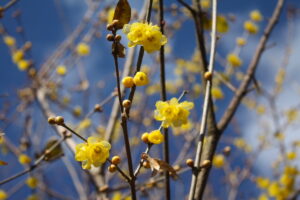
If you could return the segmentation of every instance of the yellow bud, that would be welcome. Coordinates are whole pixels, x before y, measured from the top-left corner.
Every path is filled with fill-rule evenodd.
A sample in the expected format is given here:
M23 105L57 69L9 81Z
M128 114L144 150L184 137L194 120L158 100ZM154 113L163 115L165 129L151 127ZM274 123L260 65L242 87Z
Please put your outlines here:
M115 156L112 158L112 162L114 165L118 165L121 161L121 160L120 156Z
M38 179L34 177L29 177L28 179L27 177L26 183L28 186L29 187L33 189L37 187L38 183Z
M82 42L78 44L76 48L76 50L77 54L81 56L85 56L89 54L90 52L90 48L88 44Z
M108 167L108 171L112 173L114 173L117 169L116 165L112 164Z
M6 200L8 197L7 193L3 190L1 188L0 191L0 200Z
M194 161L191 159L187 159L186 161L186 165L190 167L194 167Z
M19 70L23 71L28 69L30 65L30 63L26 60L21 60L17 63Z
M259 30L257 25L251 21L245 21L244 24L244 29L250 33L251 34L256 34L258 31Z
M4 36L3 39L5 44L10 47L13 46L15 46L16 42L15 38L14 38L11 36Z
M132 77L128 76L126 78L125 76L122 80L122 84L125 86L123 87L130 88L134 86L134 82Z
M63 65L59 65L58 67L57 65L56 72L57 74L63 76L67 73L67 68Z
M218 154L214 156L213 160L213 164L216 168L220 168L224 166L225 162L225 158L222 154Z
M148 139L149 133L146 132L142 134L141 139L144 143L148 143L149 142Z
M20 163L24 165L29 164L31 162L31 158L25 154L20 154L18 158Z
M253 10L252 12L251 10L250 17L253 21L257 21L258 22L262 20L263 18L263 17L260 12L260 11L257 10Z

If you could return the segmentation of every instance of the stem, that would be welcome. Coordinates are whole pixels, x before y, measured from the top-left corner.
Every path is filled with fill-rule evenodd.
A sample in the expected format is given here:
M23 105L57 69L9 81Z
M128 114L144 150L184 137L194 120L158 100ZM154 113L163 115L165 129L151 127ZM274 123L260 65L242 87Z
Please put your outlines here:
M161 46L160 51L160 71L161 91L161 95L162 101L166 101L167 99L166 87L165 72L165 57L164 46ZM164 128L164 148L164 161L167 163L169 163L169 142L168 129L166 128ZM163 35L164 33L164 26L165 22L164 19L164 2L165 1L161 0L159 2L159 15L160 29L162 33ZM171 198L170 185L170 176L168 171L167 170L164 174L165 176L165 198L168 200L172 199Z
M203 109L201 123L200 127L199 140L197 146L195 162L195 169L192 178L191 186L189 194L189 200L192 200L196 198L194 196L195 194L197 182L197 177L199 172L199 168L201 159L201 155L203 147L203 141L206 129L208 112L211 95L212 78L207 80L206 85ZM211 40L210 59L209 63L208 72L213 74L214 64L214 60L216 45L216 30L217 8L217 0L213 0L212 9L212 31L211 35L212 39Z
M33 165L32 165L28 168L8 178L0 182L0 185L2 185L11 181L15 179L32 171L44 160L48 153L50 153L59 145L66 139L66 137L62 137L61 139L56 142L35 161Z
M69 127L65 124L60 125L65 128L78 137L85 142L87 142L87 140L76 132Z

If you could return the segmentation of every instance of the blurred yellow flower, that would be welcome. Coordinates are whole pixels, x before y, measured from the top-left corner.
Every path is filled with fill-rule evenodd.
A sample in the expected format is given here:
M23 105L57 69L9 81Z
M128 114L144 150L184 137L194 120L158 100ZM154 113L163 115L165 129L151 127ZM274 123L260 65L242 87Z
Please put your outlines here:
M234 67L238 67L242 65L243 63L241 59L234 53L231 53L227 55L227 60L230 65Z
M244 24L244 28L247 32L251 34L255 34L257 33L259 29L257 25L251 21L245 21Z
M19 162L24 165L29 164L31 162L31 158L25 154L20 154L18 158Z
M38 183L38 179L34 177L28 177L26 181L27 186L33 189L37 187Z
M217 167L215 168L220 168L224 166L225 162L225 157L221 154L216 154L213 159L213 166Z
M4 36L3 39L4 43L8 46L10 46L10 47L15 45L16 43L15 37L14 39L12 36Z
M134 84L137 86L143 86L148 84L149 82L149 80L147 74L146 74L143 72L137 72L134 77L133 80Z
M6 200L8 197L7 193L3 190L1 188L0 191L0 200Z
M89 45L83 42L82 42L78 44L76 48L76 50L77 54L81 56L85 56L89 54L90 53L90 49Z
M251 20L259 22L260 21L264 18L263 17L259 10L253 10L252 12L251 10L250 16Z
M63 76L67 73L67 69L66 66L62 65L58 65L60 66L57 66L56 71L57 74Z

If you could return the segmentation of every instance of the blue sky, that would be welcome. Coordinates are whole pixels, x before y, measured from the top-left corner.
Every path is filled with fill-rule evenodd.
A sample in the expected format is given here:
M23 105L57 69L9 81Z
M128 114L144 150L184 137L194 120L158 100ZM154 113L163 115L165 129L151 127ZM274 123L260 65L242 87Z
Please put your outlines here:
M79 0L48 0L44 1L36 0L21 0L18 4L7 12L1 22L9 33L17 38L19 44L22 44L22 38L16 32L17 23L11 16L14 10L18 8L22 11L21 19L24 26L27 39L32 42L32 57L37 67L38 67L52 54L59 45L79 23L87 9L87 5L85 1ZM237 19L235 23L230 24L230 33L221 38L217 51L223 56L234 48L236 37L242 34L242 24L244 20L248 19L248 15L251 10L256 9L261 10L266 19L270 17L273 9L277 1L273 0L267 0L263 1L259 0L248 1L232 0L221 0L219 3L219 12L227 16L233 13ZM81 60L86 69L88 78L92 88L97 89L97 83L101 80L108 82L113 80L113 61L108 52L110 47L107 41L103 38L93 40L91 45L92 51L90 56ZM15 106L17 105L16 94L17 89L25 87L29 82L24 72L20 72L17 68L11 61L11 57L6 46L1 41L0 46L1 63L0 72L0 94L9 94L8 99L0 99L0 107L3 108L5 102L9 101ZM266 52L257 73L258 80L262 81L267 87L271 87L274 74L275 74L279 66L274 66L274 57L279 58L283 53L283 49L286 43L287 28L286 11L284 11L281 17L280 22L271 37L270 43L276 42L276 46ZM192 22L188 21L181 27L183 27L170 42L174 47L174 52L175 56L185 58L190 58L194 48L195 42L192 36L194 31ZM247 130L243 134L245 138L253 143L255 142L255 134L257 127L255 119L255 115L242 108L237 113L246 117L238 121ZM293 73L288 74L289 82L293 85L299 84L297 74L300 73L299 66L299 62L296 55L299 51L300 42L299 38L294 37L292 47L295 53L291 56L290 69ZM298 86L294 86L294 90L287 90L282 96L279 104L284 106L295 105L299 96L295 92ZM252 56L261 33L250 38L248 47L242 52L242 56L245 57L245 63ZM108 84L106 90L93 94L90 100L89 108L91 109L95 103L99 102L99 96L104 97L108 95L113 88L115 84ZM21 119L17 124L9 129L9 137L14 141L18 141L20 135ZM78 82L78 78L75 73L70 75L65 79L69 86ZM132 7L139 9L143 1L137 0L130 0ZM299 8L300 4L298 0L289 0L286 5L293 5ZM296 35L300 33L300 20L295 19ZM14 198L22 199L22 195L29 193L28 190L23 189ZM260 159L261 165L267 164L269 160L264 158L269 156L270 152ZM56 173L58 169L49 164L49 171ZM56 179L66 172L63 170L57 173ZM65 189L68 191L74 191L74 187L70 185ZM57 179L58 184L56 186L58 189L64 185ZM112 1L103 1L102 8ZM267 22L265 19L259 27L264 27ZM101 30L103 36L107 34L107 30ZM220 104L220 110L225 110L224 105ZM20 166L9 172L16 171L22 168ZM165 3L170 4L177 1L170 0ZM0 173L0 177L6 177L6 173ZM183 40L186 36L189 40ZM227 132L233 131L230 128ZM48 131L49 135L54 134ZM171 66L168 66L171 72ZM75 193L73 198L77 197ZM265 120L269 120L267 116ZM264 75L271 74L271 76ZM225 100L224 103L229 102Z

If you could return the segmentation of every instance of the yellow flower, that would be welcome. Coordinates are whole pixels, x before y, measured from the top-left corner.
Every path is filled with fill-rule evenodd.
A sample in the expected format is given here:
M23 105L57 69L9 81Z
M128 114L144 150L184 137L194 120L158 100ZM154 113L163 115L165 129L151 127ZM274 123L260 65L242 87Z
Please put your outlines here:
M242 46L246 45L247 41L243 38L242 37L238 37L236 40L237 45Z
M6 45L12 47L10 46L14 46L16 42L15 38L14 38L10 36L6 36L4 37L3 38L4 42Z
M27 177L26 183L28 186L29 187L33 189L37 187L38 183L38 179L34 177L29 177L28 179Z
M297 168L292 166L286 166L284 170L284 173L292 176L295 176L298 172Z
M287 174L282 174L280 178L280 183L285 186L290 188L293 187L295 179L293 179L295 178Z
M161 134L160 130L155 130L151 132L150 132L148 136L148 141L154 144L159 144L163 142L164 141L164 137L162 133Z
M166 36L161 33L160 28L156 25L149 24L136 22L136 23L124 25L123 30L129 40L128 47L133 47L137 45L142 45L144 48L146 52L151 53L160 50L161 46L166 44L167 40Z
M13 51L12 58L13 62L16 63L17 63L22 60L24 56L24 52L22 50L18 50L14 52Z
M28 196L26 200L39 200L39 197L35 194L31 194L33 195Z
M26 60L22 60L17 63L19 70L23 71L28 69L28 68L30 65L28 61Z
M271 197L275 197L279 195L280 195L280 189L281 189L278 183L276 182L274 182L270 184L268 188L268 192Z
M267 189L270 184L270 183L269 179L261 177L257 177L255 180L256 183L259 188L263 189Z
M76 145L75 160L78 161L82 162L82 168L85 169L91 169L91 166L99 167L100 165L104 163L109 156L109 152L111 148L111 146L108 142L101 139L97 137L89 137L87 141L87 143L83 143Z
M269 199L267 195L265 194L261 194L258 198L258 200L268 200Z
M286 157L290 160L294 160L297 156L296 152L288 152L286 155Z
M87 118L83 119L79 124L78 127L79 131L82 130L89 128L91 126L92 122L89 118Z
M129 76L126 76L128 77L124 77L122 80L122 85L123 83L124 87L129 88L133 87L134 83L133 78Z
M78 44L76 48L76 50L77 54L81 56L85 56L89 54L90 53L90 49L89 45L83 42L82 42Z
M259 10L254 10L250 13L250 17L253 21L257 21L258 22L262 20L263 18L263 17L260 12Z
M289 123L291 123L295 121L298 117L298 111L295 109L288 109L290 110L286 111L286 116Z
M27 164L29 164L31 162L31 158L29 157L25 154L20 154L18 158L20 163L24 165Z
M134 77L133 80L134 84L137 86L143 86L148 84L149 82L149 80L147 74L146 74L143 72L137 72Z
M216 168L220 168L224 166L225 162L225 158L222 154L218 154L214 156L213 160L213 164Z
M224 33L228 32L229 28L229 26L227 20L224 16L217 16L217 23L216 28L219 33Z
M8 198L8 197L7 193L3 190L0 189L0 200L4 200Z
M159 121L162 121L162 127L167 128L172 125L174 127L178 127L188 122L189 110L193 108L194 104L191 102L186 101L179 103L177 98L172 98L171 100L167 102L159 101L156 102L156 109L154 113L154 118Z
M200 3L202 8L207 9L209 9L211 5L211 4L210 0L201 0Z
M258 26L254 23L251 21L245 21L244 24L244 29L250 33L251 34L256 34L258 31Z
M112 7L112 8L109 9L107 15L107 22L108 24L112 23L114 15L115 10L116 9Z
M57 74L63 76L67 73L67 68L63 65L59 65L58 67L57 65L56 72Z
M222 88L216 87L212 87L211 92L212 97L216 99L223 99L224 97L224 95L221 89Z
M82 108L80 106L76 106L73 110L73 115L76 115L74 116L79 117L82 113Z
M227 55L227 60L230 65L234 67L238 67L242 65L242 61L235 53L231 53Z

